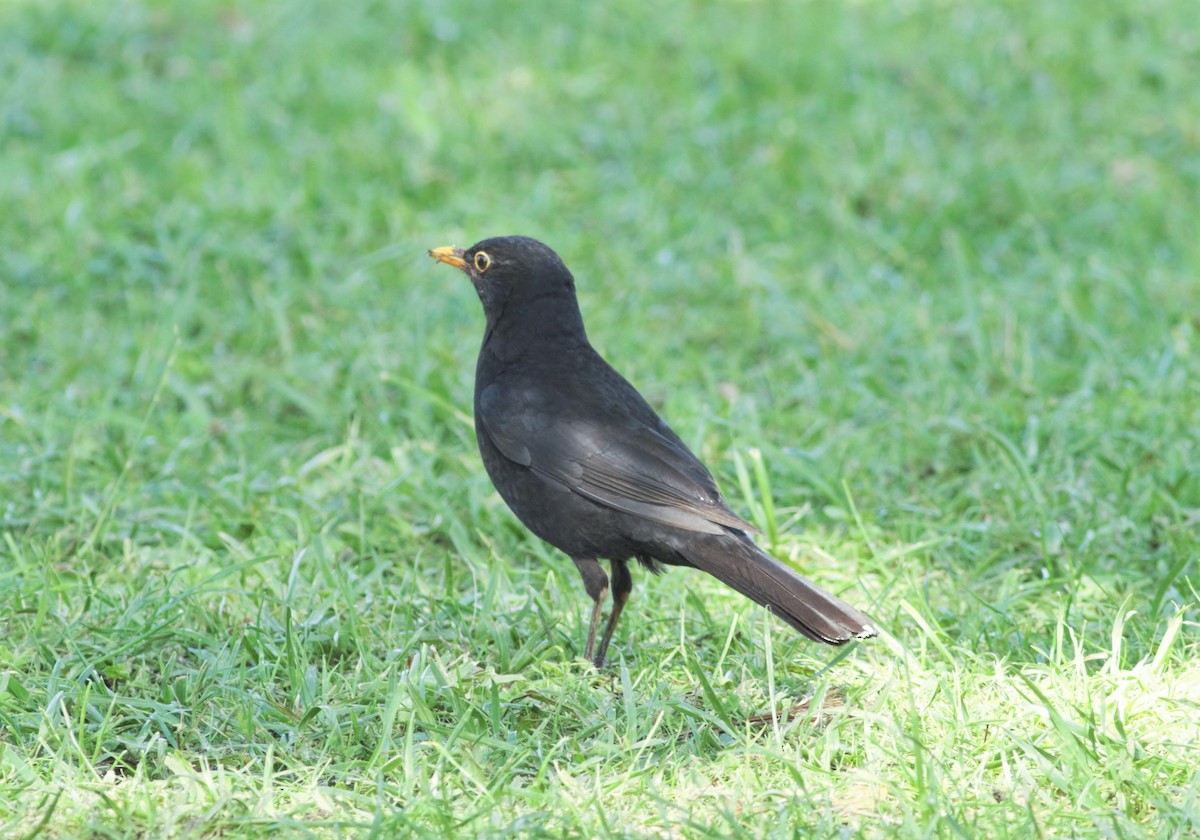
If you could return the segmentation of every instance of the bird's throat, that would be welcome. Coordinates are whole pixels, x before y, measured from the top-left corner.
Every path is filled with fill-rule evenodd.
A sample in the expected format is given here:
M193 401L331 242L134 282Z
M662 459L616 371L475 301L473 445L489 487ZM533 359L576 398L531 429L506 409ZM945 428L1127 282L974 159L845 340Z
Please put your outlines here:
M503 305L487 311L487 326L482 349L502 360L512 360L530 353L568 353L589 343L575 295L556 291L546 293L521 301L506 301Z

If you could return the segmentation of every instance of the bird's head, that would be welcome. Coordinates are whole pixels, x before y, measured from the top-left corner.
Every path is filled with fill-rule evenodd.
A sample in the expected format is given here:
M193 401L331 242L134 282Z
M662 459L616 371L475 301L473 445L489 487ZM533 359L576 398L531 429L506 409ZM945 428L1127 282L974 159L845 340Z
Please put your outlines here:
M538 240L522 236L505 236L485 239L465 249L449 246L432 249L428 252L430 257L461 269L471 280L490 320L515 306L525 309L541 298L565 295L574 303L575 291L574 278L556 253Z

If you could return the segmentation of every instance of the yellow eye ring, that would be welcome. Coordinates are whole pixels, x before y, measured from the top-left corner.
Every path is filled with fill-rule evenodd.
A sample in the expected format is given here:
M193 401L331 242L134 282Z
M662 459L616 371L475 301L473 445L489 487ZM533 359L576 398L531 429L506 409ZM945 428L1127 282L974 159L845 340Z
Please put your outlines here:
M474 265L477 271L481 273L485 272L491 266L491 258L488 253L481 251L475 254L474 259Z

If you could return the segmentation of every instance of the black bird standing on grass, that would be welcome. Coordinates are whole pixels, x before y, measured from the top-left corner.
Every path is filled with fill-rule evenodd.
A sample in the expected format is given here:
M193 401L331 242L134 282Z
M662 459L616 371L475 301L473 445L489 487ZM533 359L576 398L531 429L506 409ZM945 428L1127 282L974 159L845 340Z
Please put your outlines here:
M653 573L663 564L699 568L767 608L811 640L835 645L876 636L879 628L859 610L813 584L759 549L747 534L755 529L728 509L710 473L635 389L590 346L578 305L573 276L555 252L533 238L512 236L486 239L467 249L444 247L429 251L432 258L462 269L472 281L486 314L486 330L477 363L474 404L477 440L486 470L506 503L533 533L572 557L594 602L585 655L599 668L633 585L627 561L634 557ZM609 580L598 560L611 560L612 611L596 650L596 634Z

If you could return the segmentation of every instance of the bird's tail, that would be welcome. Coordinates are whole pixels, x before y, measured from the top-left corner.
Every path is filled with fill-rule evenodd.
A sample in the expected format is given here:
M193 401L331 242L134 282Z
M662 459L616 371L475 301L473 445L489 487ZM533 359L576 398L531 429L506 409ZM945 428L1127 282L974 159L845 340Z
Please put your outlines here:
M809 639L831 645L841 645L853 639L865 639L878 635L879 627L859 610L834 595L823 590L761 550L744 534L731 534L722 536L696 535L683 553L691 563L777 615Z

